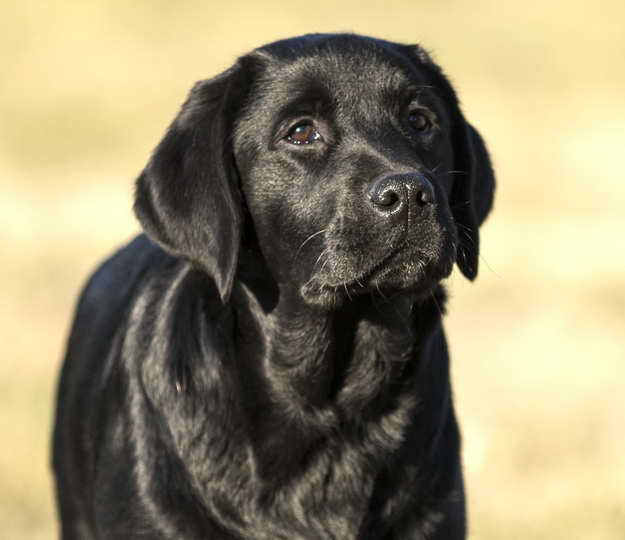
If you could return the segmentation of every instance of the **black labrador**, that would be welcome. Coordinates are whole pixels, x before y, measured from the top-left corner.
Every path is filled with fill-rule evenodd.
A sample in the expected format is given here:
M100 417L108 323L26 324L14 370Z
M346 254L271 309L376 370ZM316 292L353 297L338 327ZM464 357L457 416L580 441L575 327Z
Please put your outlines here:
M441 321L445 295L441 283L455 264L471 280L478 270L478 228L492 205L494 179L487 152L479 133L464 119L451 84L422 48L348 34L304 36L272 43L246 54L223 74L196 84L136 184L135 212L147 234L138 237L103 264L91 278L80 298L59 386L53 458L63 539L303 539L461 539L466 533L459 433L452 403L448 356Z

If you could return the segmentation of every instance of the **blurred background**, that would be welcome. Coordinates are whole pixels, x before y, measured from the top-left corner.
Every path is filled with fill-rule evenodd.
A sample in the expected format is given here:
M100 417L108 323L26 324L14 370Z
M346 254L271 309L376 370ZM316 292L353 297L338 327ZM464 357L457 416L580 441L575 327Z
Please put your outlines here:
M455 394L465 439L465 462L472 539L625 539L625 414L623 377L625 373L625 177L621 158L625 152L625 4L620 0L525 2L429 0L397 1L237 2L137 0L47 1L3 2L0 25L0 218L1 272L0 323L3 344L0 370L0 539L48 539L57 537L48 454L56 379L75 298L86 276L99 261L138 230L131 212L132 183L193 83L223 70L239 55L265 42L306 32L351 31L403 42L420 42L431 51L456 84L467 117L479 128L490 147L498 178L495 210L483 229L480 278L470 285L457 272L448 280L451 297L447 325L452 353Z

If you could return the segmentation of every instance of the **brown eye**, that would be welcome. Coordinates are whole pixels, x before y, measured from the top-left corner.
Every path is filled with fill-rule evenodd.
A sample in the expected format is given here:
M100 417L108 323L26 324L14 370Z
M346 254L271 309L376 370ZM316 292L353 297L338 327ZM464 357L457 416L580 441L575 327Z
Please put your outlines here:
M417 131L422 132L428 131L433 128L433 123L429 116L423 112L419 111L414 111L409 114L408 120L412 128Z
M286 138L290 143L298 145L306 144L310 144L322 137L312 123L308 122L303 122L293 127L288 133Z

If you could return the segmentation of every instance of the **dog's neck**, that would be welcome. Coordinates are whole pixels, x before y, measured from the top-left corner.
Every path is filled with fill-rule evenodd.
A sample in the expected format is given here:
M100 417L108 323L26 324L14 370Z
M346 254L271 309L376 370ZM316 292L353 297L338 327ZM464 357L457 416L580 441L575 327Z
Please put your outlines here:
M239 381L244 388L243 395L248 396L247 413L252 434L277 434L270 440L256 440L256 446L264 456L285 455L278 447L287 443L295 460L318 440L339 429L343 431L376 421L399 408L406 411L411 408L414 392L408 390L414 383L419 347L441 316L435 297L416 303L409 295L397 296L391 300L368 295L351 300L335 310L324 310L307 305L297 291L281 289L277 303L268 312L259 301L253 288L243 285L239 292L241 301L236 303L236 334ZM267 474L278 474L289 469L283 458L280 463L268 468Z

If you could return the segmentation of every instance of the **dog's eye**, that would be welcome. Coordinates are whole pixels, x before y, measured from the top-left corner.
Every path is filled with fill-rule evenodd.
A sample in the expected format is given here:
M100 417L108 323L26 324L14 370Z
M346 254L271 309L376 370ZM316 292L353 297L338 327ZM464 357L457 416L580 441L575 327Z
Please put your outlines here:
M428 131L433 128L434 124L433 120L423 111L416 110L410 113L408 117L408 121L413 129L419 132L424 132Z
M315 127L311 122L307 121L306 122L302 122L294 126L287 134L286 138L290 143L298 145L306 144L310 144L322 138L321 136Z

